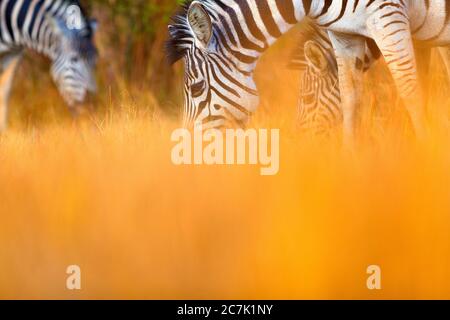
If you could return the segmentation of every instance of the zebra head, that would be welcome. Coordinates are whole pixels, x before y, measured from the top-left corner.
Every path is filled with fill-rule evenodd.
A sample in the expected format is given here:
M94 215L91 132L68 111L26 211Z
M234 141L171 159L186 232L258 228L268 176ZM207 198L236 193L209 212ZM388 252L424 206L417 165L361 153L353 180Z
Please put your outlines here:
M307 21L300 33L300 39L289 65L290 69L296 69L302 72L298 107L299 111L299 128L316 134L327 134L338 125L342 123L342 118L341 99L338 76L338 68L334 51L332 44L327 32L319 27L311 21ZM381 57L381 53L376 44L373 40L367 38L366 45L366 51L363 68L366 72L374 62Z
M342 120L342 113L340 105L340 94L338 76L338 69L336 60L331 42L326 31L317 27L312 21L305 24L300 33L299 43L289 64L290 69L296 69L301 71L300 91L298 105L298 124L301 130L304 130L314 134L327 134Z
M172 18L173 23L169 27L170 39L167 44L167 53L169 62L173 63L184 57L185 66L184 83L184 126L189 127L196 125L201 125L203 129L235 126L244 127L249 117L259 104L259 99L251 67L254 67L254 60L245 55L248 61L238 52L233 51L230 47L230 40L226 32L234 25L221 25L226 23L213 13L218 10L210 10L215 4L213 0L192 1L183 7L182 11Z
M79 6L75 5L70 5L61 16L52 17L52 24L53 30L56 40L54 44L55 55L52 60L51 75L57 86L61 95L68 105L72 112L76 112L78 105L82 104L86 100L88 93L96 93L97 87L94 73L97 57L97 50L93 42L93 38L97 25L96 21L86 19Z
M299 124L301 128L312 130L317 134L326 134L341 121L342 114L340 106L340 94L338 76L338 71L335 58L332 49L324 47L318 41L310 40L304 44L304 55L306 66L302 75L300 87L299 107Z

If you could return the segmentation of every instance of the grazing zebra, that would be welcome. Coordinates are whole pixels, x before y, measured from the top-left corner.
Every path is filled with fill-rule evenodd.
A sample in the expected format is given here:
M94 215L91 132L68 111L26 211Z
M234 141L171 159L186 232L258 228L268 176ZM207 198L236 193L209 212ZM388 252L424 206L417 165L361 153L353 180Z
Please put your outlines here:
M294 51L288 66L291 69L301 71L301 78L298 103L298 126L300 130L315 135L327 135L342 122L341 98L339 88L338 69L333 47L326 31L309 22L304 25L300 31L298 43ZM364 62L364 71L367 71L375 60L379 58L381 54L377 46L372 40L368 40Z
M367 39L373 39L384 57L396 83L400 95L409 111L417 136L426 137L426 126L423 93L419 84L413 40L427 46L445 46L450 44L450 1L441 0L284 0L197 0L187 4L182 11L173 18L173 24L168 28L171 38L168 43L169 60L173 62L183 57L185 61L185 124L202 123L204 127L219 127L231 123L244 124L260 102L252 74L262 53L282 35L307 16L318 25L327 30L336 55L343 114L344 139L347 144L354 142L354 116L362 91L363 73Z
M7 119L8 103L13 77L25 49L31 49L48 57L52 60L51 73L52 77L58 87L60 93L72 112L76 112L78 104L83 103L88 92L96 92L96 82L93 74L97 55L97 51L93 43L93 38L96 27L95 21L88 20L78 0L0 0L0 117L0 132L6 128Z
M342 123L341 99L340 95L337 63L333 47L326 31L313 24L309 23L301 30L299 40L288 66L290 69L302 71L298 107L298 125L301 131L306 131L314 135L321 135L328 134L335 128ZM380 56L380 52L376 45L372 40L368 40L364 64L364 71L367 71L370 67ZM424 61L419 61L418 65L421 69L422 73L428 71L428 65L426 59L430 58L429 48L420 48L417 53ZM450 75L450 49L447 47L441 47L439 51L446 66L447 72ZM426 74L421 74L424 79Z

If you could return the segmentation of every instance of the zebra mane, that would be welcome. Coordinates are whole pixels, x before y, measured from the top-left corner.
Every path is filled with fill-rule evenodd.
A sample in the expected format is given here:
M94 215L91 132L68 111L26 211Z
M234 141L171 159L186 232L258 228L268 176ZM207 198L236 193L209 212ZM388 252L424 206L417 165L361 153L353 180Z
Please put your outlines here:
M194 0L188 0L183 3L179 9L170 19L171 23L169 26L169 38L166 42L165 48L167 60L171 65L175 63L179 60L185 55L186 51L192 44L194 40L193 35L187 20L187 13L189 8L191 4Z

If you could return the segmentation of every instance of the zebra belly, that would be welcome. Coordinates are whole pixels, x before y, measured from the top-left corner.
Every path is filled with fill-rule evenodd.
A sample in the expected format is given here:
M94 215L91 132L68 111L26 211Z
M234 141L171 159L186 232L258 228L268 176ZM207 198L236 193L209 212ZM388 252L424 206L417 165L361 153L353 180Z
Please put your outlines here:
M425 5L424 1L420 1L414 0L413 4L409 12L412 32L414 40L423 45L441 46L450 45L450 26L448 16L450 12L447 12L450 8L446 0L433 0L428 3L428 9Z
M427 47L434 46L434 47L441 46L449 46L450 44L450 25L444 28L440 31L434 36L430 37L418 37L414 34L413 33L413 37L415 41L419 46L423 47Z

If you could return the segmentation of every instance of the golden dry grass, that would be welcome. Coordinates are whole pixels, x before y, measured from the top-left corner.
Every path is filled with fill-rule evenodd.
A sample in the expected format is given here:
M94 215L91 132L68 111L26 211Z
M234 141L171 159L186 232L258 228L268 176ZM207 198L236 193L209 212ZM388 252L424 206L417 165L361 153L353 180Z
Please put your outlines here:
M447 84L437 57L429 80L433 89L431 114L434 134L425 146L418 146L411 135L406 115L398 105L381 66L373 71L367 87L376 87L375 94L369 95L362 114L361 146L353 155L342 152L337 142L297 136L293 123L297 75L276 67L279 54L277 47L263 60L258 78L264 98L262 106L254 121L254 126L281 128L281 169L276 177L261 177L256 167L175 167L170 160L170 132L177 124L166 119L154 108L150 92L137 101L126 96L115 103L113 111L73 125L66 115L50 114L47 121L27 120L20 116L26 111L12 111L12 129L0 138L0 298L282 298L286 299L407 298L450 298L450 152ZM82 291L76 292L65 290L66 266L77 263L82 269ZM371 263L382 267L382 290L374 292L366 289L366 269ZM53 107L38 105L57 98L51 89L32 106L49 110ZM12 106L18 110L23 98L16 93Z

